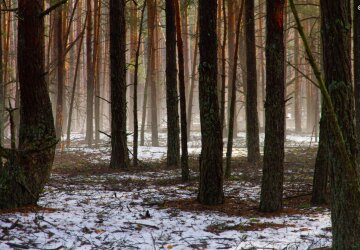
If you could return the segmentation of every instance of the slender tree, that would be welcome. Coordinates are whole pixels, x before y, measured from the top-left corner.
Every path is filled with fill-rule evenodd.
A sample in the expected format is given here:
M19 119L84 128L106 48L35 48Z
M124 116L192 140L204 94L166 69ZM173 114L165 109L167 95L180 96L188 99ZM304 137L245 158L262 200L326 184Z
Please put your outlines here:
M2 36L2 32L0 32L0 142L0 146L3 146L4 136L5 113L5 86L3 78L3 51L2 40L3 42ZM2 16L0 13L0 31L2 30ZM0 156L0 167L2 167L2 159ZM2 6L0 3L0 7Z
M179 124L179 111L178 109L179 105L178 101L177 80L176 52L176 34L175 15L176 17L175 9L174 0L166 0L166 99L167 117L168 131L167 158L167 162L168 166L173 166L178 167L180 162L180 142L179 135L180 131Z
M55 153L56 137L51 105L45 78L44 58L44 50L45 46L44 39L43 1L36 1L18 0L18 49L17 54L19 79L21 92L20 93L21 104L20 109L21 118L20 123L18 150L11 149L0 148L0 156L4 157L8 159L7 166L1 170L0 177L0 208L11 208L36 204L47 180L49 177Z
M64 16L64 12L62 7L60 7L56 10L55 23L55 31L56 43L57 65L57 94L56 117L56 123L55 128L57 137L61 139L62 136L64 116L64 92L65 78L64 80L65 74L65 56L64 49L65 45L64 40L63 20Z
M176 22L177 44L178 57L179 75L179 83L180 101L181 135L181 157L182 181L189 181L188 151L188 147L187 126L186 103L185 74L185 64L184 49L182 37L182 30L180 12L180 7L179 0L172 0L174 1L176 17Z
M248 162L253 163L258 162L260 158L259 133L259 126L257 104L257 82L256 59L255 32L254 5L254 0L245 0L245 15L246 51L246 66L247 70L246 75L247 82L246 93L246 128L248 156Z
M94 131L93 127L94 93L94 74L92 58L92 21L91 10L92 12L91 0L87 0L86 5L86 9L88 18L87 22L86 43L86 59L87 81L87 91L86 105L87 109L86 118L86 140L89 146L92 146L93 142Z
M217 37L216 33L217 17L217 0L199 0L200 30L199 46L200 52L199 77L199 97L200 109L201 135L202 148L200 162L200 183L198 197L200 203L210 205L224 203L223 182L223 170L222 166L223 154L222 132L217 91L217 73L218 69L217 62Z
M267 9L266 24L267 28L266 35L266 79L265 126L265 139L262 182L261 193L260 210L264 212L273 212L282 209L283 182L284 168L284 156L285 114L285 76L284 72L285 68L284 25L283 19L284 15L284 0L274 0L272 1L266 1L266 11Z
M111 86L111 145L112 147L110 168L127 168L129 165L129 160L127 144L126 119L126 39L125 8L125 0L110 0L110 42Z
M355 85L354 83L355 89L355 98L356 120L356 125L357 137L359 141L360 139L360 0L354 0L354 7L353 5L354 13L354 23L353 27L354 31L353 38L354 36L353 46L354 44L353 52L354 50L354 77Z

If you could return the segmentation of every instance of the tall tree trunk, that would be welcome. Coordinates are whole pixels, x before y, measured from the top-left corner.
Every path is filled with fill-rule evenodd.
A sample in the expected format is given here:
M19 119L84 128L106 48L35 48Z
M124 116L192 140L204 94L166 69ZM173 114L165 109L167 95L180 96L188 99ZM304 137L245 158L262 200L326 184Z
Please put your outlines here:
M47 180L48 180L55 153L56 137L50 100L45 79L44 70L44 19L39 17L43 10L43 1L38 1L34 2L25 0L19 0L18 5L18 61L19 79L21 91L20 95L21 101L20 111L21 115L19 143L19 150L13 151L9 151L8 149L0 148L0 156L6 155L9 160L7 166L2 170L0 184L3 188L0 189L0 208L11 208L36 204Z
M199 44L200 52L199 77L199 94L202 148L200 162L200 183L198 197L199 202L203 204L220 204L224 202L223 183L223 170L222 166L223 154L222 129L221 127L217 89L217 39L216 35L217 15L217 0L199 0L200 29L200 40Z
M139 65L140 49L142 38L143 27L143 23L145 11L147 0L145 0L143 6L141 14L141 18L140 22L138 39L137 44L135 59L134 75L133 102L133 111L134 127L133 148L133 166L137 168L138 162L138 75Z
M5 117L5 86L3 76L3 51L2 40L3 42L2 35L2 14L0 14L0 147L3 146L4 139ZM3 164L2 158L0 156L0 170ZM0 3L0 7L2 6Z
M356 134L354 124L354 111L351 66L351 13L350 0L339 1L325 0L321 0L322 26L323 57L325 77L325 81L331 97L339 126L342 132L343 141L346 146L347 161L344 161L344 152L339 150L337 137L332 133L328 135L327 146L329 148L330 172L330 182L332 194L331 205L332 215L333 249L360 249L360 191L358 179L358 174L356 170L358 163L358 150L356 140ZM326 114L324 115L327 126L334 126Z
M159 146L158 132L158 128L157 101L158 103L157 96L156 65L156 56L157 52L156 48L157 44L156 35L156 20L157 0L149 0L148 7L148 33L149 31L148 37L149 41L148 46L152 53L149 53L148 64L150 74L148 75L149 79L150 88L151 114L151 126L152 146Z
M57 65L57 94L56 117L56 124L55 126L57 138L61 139L62 135L63 124L64 116L63 118L64 112L64 90L65 78L64 80L65 74L65 55L64 50L65 46L64 39L63 20L64 12L62 7L60 7L56 10L55 23L55 29L56 45L57 61L56 59Z
M86 43L86 56L87 78L87 94L86 105L87 109L86 122L86 140L89 146L92 146L93 142L93 126L94 92L94 75L92 55L92 21L91 10L92 12L91 4L91 0L87 0L87 12L88 18L87 22Z
M354 77L355 85L354 83L355 89L355 99L356 119L356 123L357 139L360 140L360 0L354 0L354 23L353 27L354 31L354 36L353 34L354 40L353 42L354 46L353 50L354 52Z
M254 163L258 162L260 158L259 127L257 104L257 81L256 58L255 33L254 6L254 0L245 0L245 16L246 24L245 22L246 44L246 65L247 70L246 72L247 76L246 101L246 129L248 156L247 158L249 163Z
M185 74L184 48L182 38L181 20L180 13L180 7L179 0L172 0L174 1L176 17L177 46L178 55L179 77L180 106L181 130L181 157L182 181L188 181L190 176L189 177L188 154L188 148L187 127L186 104Z
M191 80L190 73L191 62L190 47L190 40L188 20L188 14L189 4L187 0L180 0L181 2L180 1L181 6L180 7L182 19L181 17L182 34L182 38L184 47L184 72L185 86L186 88L190 88L190 78ZM186 100L188 97L188 93L186 93Z
M266 21L267 30L266 39L266 96L265 109L266 113L265 136L262 184L261 191L260 210L264 212L272 212L282 210L283 181L284 171L284 159L285 113L285 84L284 73L285 67L284 26L283 18L284 16L284 0L275 0L273 1L266 1L267 14Z
M193 60L191 78L191 82L189 90L188 110L187 113L188 119L187 117L188 125L187 130L188 137L190 137L190 133L192 124L193 111L193 107L194 91L195 87L196 75L198 51L198 41L199 35L198 37L199 29L199 17L197 17L196 30L194 45Z
M176 50L176 12L175 7L174 0L166 0L166 96L167 118L168 135L167 150L167 162L168 166L178 167L180 162L180 141L179 136L180 132L179 123L179 111L178 109L179 105L178 101L177 82Z
M94 0L94 40L93 44L94 44L93 58L92 60L93 66L92 66L94 74L94 80L95 100L95 111L94 109L95 117L94 121L95 125L95 144L98 145L100 138L100 97L100 74L100 54L99 52L101 48L100 43L100 31L101 1L97 0Z
M130 87L130 106L129 111L130 109L128 123L129 121L129 129L130 131L134 131L134 112L130 112L134 110L134 94L135 94L134 90L135 72L136 56L138 41L138 9L137 11L138 6L137 6L136 2L131 2L130 13L130 63L134 65L134 67L132 66L128 69L129 73L129 79L131 84Z
M295 128L295 132L299 134L302 130L302 124L301 109L302 105L301 92L301 88L300 75L298 70L295 70L295 90L294 96L295 96L294 104L294 108ZM300 67L300 54L299 37L298 32L295 32L294 39L295 47L294 51L295 65L296 67Z
M240 30L241 26L242 14L244 7L244 2L248 1L246 0L242 0L242 1L238 18L236 30L236 40L235 44L234 63L232 71L231 71L233 75L232 78L233 81L231 85L231 92L233 93L231 97L230 106L229 126L228 129L228 139L226 157L226 162L225 177L228 178L231 176L231 163L232 157L233 139L234 125L234 121L236 118L235 110L236 106L235 104L236 102L236 82L237 68L239 51Z
M127 144L126 119L126 39L125 8L125 0L110 0L110 54L111 76L111 147L112 145L110 168L127 168L129 165L129 160Z

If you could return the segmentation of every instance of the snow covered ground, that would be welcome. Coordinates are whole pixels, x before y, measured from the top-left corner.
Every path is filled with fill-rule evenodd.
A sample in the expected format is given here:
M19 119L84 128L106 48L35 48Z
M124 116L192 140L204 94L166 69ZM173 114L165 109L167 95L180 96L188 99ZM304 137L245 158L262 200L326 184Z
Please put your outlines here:
M198 211L188 212L162 205L167 200L196 199L196 190L190 189L184 184L160 187L152 185L134 185L135 188L123 189L124 181L134 182L143 180L145 184L155 176L165 179L170 178L179 173L170 172L154 173L149 172L142 175L120 175L110 174L102 176L76 177L70 178L54 174L39 203L43 207L56 209L52 211L40 211L31 213L0 214L0 231L0 249L16 249L22 247L28 249L255 249L309 249L331 245L330 220L329 211L316 212L316 208L310 213L268 217L237 217L211 211ZM234 190L244 199L258 199L259 193L259 187L246 183L233 182L226 187L226 193L234 195ZM108 185L109 182L114 183L119 183L119 187Z
M53 174L39 202L42 209L8 213L0 213L0 250L17 249L188 249L310 249L331 246L330 214L327 209L306 207L292 213L287 213L270 216L251 214L235 215L243 211L242 203L255 203L259 200L260 188L258 184L244 181L239 178L225 183L225 194L227 198L234 197L239 202L239 206L231 207L236 213L230 214L214 210L198 209L194 206L197 192L197 183L183 184L175 180L180 176L179 170L158 171L148 170L130 173L108 173L100 175L72 175ZM83 153L90 163L109 163L109 148L105 145L97 149L87 148L83 145L77 145L69 149L64 149L63 154ZM140 147L139 158L143 161L159 161L167 157L163 139L160 147ZM293 136L286 142L289 147L300 144L307 147L313 139L308 136ZM246 156L245 138L239 133L239 138L235 140L234 156ZM189 144L190 155L196 156L200 153L199 134L194 134ZM185 209L180 209L173 204L187 201L190 206ZM159 185L159 181L171 183ZM78 136L79 141L84 137ZM197 174L192 172L192 176Z

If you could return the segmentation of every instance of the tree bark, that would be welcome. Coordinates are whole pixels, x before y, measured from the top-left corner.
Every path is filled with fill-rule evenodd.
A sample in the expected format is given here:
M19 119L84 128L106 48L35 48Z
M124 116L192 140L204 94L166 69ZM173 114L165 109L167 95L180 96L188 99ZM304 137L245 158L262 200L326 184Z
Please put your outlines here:
M125 0L110 0L110 48L111 82L111 147L112 145L110 168L127 168L129 165L129 160L127 144L126 119L126 88L127 90L126 81L126 41L125 6Z
M179 123L179 111L178 109L179 105L178 101L177 82L176 50L176 26L175 22L176 16L175 9L174 0L166 0L166 96L167 118L168 135L167 150L167 165L171 167L178 167L180 163L180 141L179 136L180 132Z
M87 0L87 12L88 18L87 22L86 43L86 56L87 78L87 94L86 105L87 109L86 124L86 140L89 146L92 146L93 142L93 130L94 98L94 72L92 58L92 21L91 10L92 12L91 4L91 0Z
M322 29L323 57L325 77L325 82L332 100L338 123L342 133L343 141L346 146L348 161L344 161L343 154L339 149L338 144L339 142L333 132L328 137L328 142L330 166L330 183L332 192L331 205L332 215L333 249L360 249L360 192L358 180L357 166L358 162L358 152L354 122L354 111L351 66L351 21L350 0L341 1L321 0L320 2L322 14ZM327 126L332 126L330 119L326 119Z
M275 0L273 1L266 1L267 14L266 21L267 30L266 37L266 94L265 111L266 113L263 170L260 206L260 210L264 212L274 212L282 209L282 204L284 165L285 107L285 77L284 73L285 67L284 26L284 0Z
M55 126L57 138L61 139L62 135L63 124L64 118L64 90L65 78L64 80L65 74L65 55L64 51L65 49L63 23L63 8L59 7L56 11L55 22L55 32L57 51L56 49L57 57L57 94L56 117L56 124Z
M20 95L21 101L20 111L21 115L19 141L19 149L10 151L0 147L0 154L4 155L9 152L7 166L1 170L0 179L0 208L13 208L28 205L33 205L37 202L46 182L49 177L55 153L56 137L53 115L44 72L44 19L39 17L43 10L43 1L35 1L19 0L18 5L18 65L19 79L21 91Z
M179 78L180 105L181 130L181 161L182 177L182 181L188 181L190 177L188 162L188 149L187 126L186 103L185 75L184 47L182 39L182 35L180 11L180 7L179 0L172 0L174 1L176 17L177 46L178 56Z
M355 84L354 82L355 90L355 99L356 119L356 123L357 139L360 140L360 6L360 0L354 0L354 23L353 27L354 31L354 36L353 34L354 40L353 42L354 48L353 47L354 53L354 78Z
M257 81L256 58L255 33L254 6L254 0L245 0L245 16L246 50L247 85L246 92L246 130L248 155L247 160L251 163L257 163L260 159L259 124L258 116L257 103Z
M200 52L199 77L199 94L202 148L200 162L200 183L198 197L200 203L209 205L220 204L224 203L223 182L223 170L222 166L223 154L222 132L217 91L217 73L218 69L217 62L217 38L216 34L217 16L217 0L199 0L200 29L200 40L199 44Z

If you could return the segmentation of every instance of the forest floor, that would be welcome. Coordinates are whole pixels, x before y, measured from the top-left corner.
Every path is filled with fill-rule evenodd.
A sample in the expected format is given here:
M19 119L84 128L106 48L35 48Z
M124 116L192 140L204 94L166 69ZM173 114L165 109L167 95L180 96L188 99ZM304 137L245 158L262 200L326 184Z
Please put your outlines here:
M97 148L88 148L84 146L81 136L74 136L77 141L68 149L58 149L52 175L41 197L38 207L30 207L14 211L0 211L0 250L13 249L306 249L325 248L331 246L331 225L329 209L325 207L311 207L310 202L310 195L314 162L316 149L310 136L289 136L286 143L284 209L281 213L264 214L257 211L260 193L261 167L247 164L245 157L246 153L244 133L235 140L234 174L232 178L226 181L224 186L226 198L225 204L217 206L203 206L196 202L198 170L199 134L193 135L189 143L191 174L191 182L181 183L180 169L169 169L166 165L165 134L161 134L161 147L154 148L147 146L139 148L141 163L139 168L125 171L113 171L108 169L110 154L108 144L104 143Z

